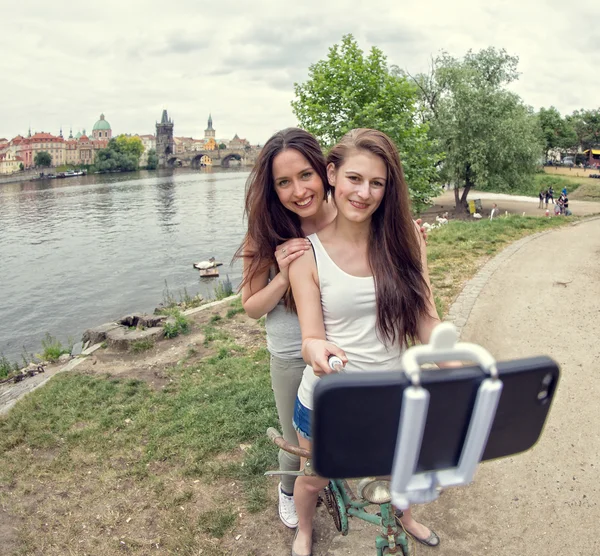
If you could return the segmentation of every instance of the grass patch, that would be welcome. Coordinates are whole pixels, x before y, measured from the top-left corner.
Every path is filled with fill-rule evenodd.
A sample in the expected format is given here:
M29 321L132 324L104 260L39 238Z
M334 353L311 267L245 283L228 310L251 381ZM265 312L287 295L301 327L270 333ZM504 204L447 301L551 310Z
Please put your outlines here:
M71 354L73 348L73 344L71 341L69 346L63 346L61 342L56 338L52 336L49 332L47 332L41 342L42 344L42 353L37 355L38 359L54 362L58 360L61 355L66 354Z
M191 323L188 317L181 313L178 307L163 310L163 312L170 317L163 325L164 334L166 338L173 338L181 334L188 334L191 328Z
M506 218L502 217L493 220L485 219L478 221L451 221L446 225L431 231L428 236L428 264L430 277L435 295L436 306L441 318L445 315L466 281L472 277L483 264L507 245L524 236L536 232L559 227L574 221L573 217L553 218L527 217L511 215Z
M137 340L131 344L130 351L134 353L141 353L148 350L153 348L155 344L151 338L146 338Z
M227 274L225 280L219 280L218 284L214 287L214 299L217 300L223 299L229 297L234 294L233 287L228 275Z
M87 553L116 553L120 550L142 555L155 550L157 542L166 553L197 554L201 548L207 554L222 554L214 538L222 538L235 526L237 511L219 502L221 494L212 499L213 493L230 493L232 477L239 486L236 498L247 512L261 511L265 507L269 486L263 471L277 466L277 450L264 435L267 428L278 423L270 385L268 352L264 348L248 349L238 346L221 326L229 321L223 320L212 325L214 355L186 367L179 365L170 370L171 383L157 392L142 381L74 373L57 374L48 384L19 401L5 418L0 419L0 452L4 463L0 468L0 484L11 485L10 490L0 490L0 504L27 521L21 527L35 532L27 542L28 553L37 553L50 544L56 549L50 555L67 553L73 538L95 539L95 545L80 548ZM141 527L137 516L147 513L152 533ZM86 524L85 538L81 532L82 522ZM33 502L37 512L28 511ZM205 495L196 491L203 485ZM205 501L199 508L196 500Z
M198 521L198 524L202 532L207 533L216 538L221 538L232 528L236 521L236 515L232 510L226 509L216 509L207 511L201 514Z
M190 295L186 287L178 292L177 296L174 295L169 288L166 279L165 281L165 286L163 290L163 300L161 304L161 308L155 312L162 314L166 314L166 311L170 309L177 308L183 311L200 306L206 303L206 301L200 294Z
M19 367L18 363L9 361L4 355L0 353L0 379L6 378L18 372L19 371Z

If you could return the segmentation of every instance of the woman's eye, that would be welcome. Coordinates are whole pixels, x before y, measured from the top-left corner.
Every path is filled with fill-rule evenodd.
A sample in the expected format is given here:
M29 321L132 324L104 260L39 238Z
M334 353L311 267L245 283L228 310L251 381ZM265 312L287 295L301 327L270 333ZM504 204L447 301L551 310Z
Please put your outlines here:
M284 187L284 186L288 185L289 181L287 180L282 180L278 182L278 184L280 187Z
M349 176L349 179L352 181L357 181L359 179L358 176Z
M314 174L311 172L304 172L306 173L302 174L302 179L308 179Z
M383 183L378 181L374 181L373 183L372 181L372 185L378 187L383 187L384 184Z

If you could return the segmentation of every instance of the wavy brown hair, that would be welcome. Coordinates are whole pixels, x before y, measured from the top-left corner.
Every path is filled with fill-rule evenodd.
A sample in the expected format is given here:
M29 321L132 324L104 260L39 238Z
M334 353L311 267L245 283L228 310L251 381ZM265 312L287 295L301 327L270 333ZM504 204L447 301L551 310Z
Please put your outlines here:
M387 345L397 342L404 346L417 340L419 318L427 313L429 288L423 276L419 239L411 214L409 193L398 152L392 140L385 133L370 129L354 129L345 135L329 153L327 160L338 170L348 156L357 151L367 151L381 158L386 167L387 175L382 203L372 215L368 249L369 262L375 281L377 312L377 330L380 337Z
M299 216L284 207L276 194L273 173L273 161L277 155L292 148L305 157L313 169L322 180L326 200L330 189L326 172L326 161L318 141L307 131L297 128L287 128L274 134L264 145L246 183L245 213L248 223L248 228L244 241L233 257L247 259L249 263L240 287L252 281L255 276L277 264L274 254L276 246L290 239L304 237ZM294 309L291 289L288 289L284 299L287 309Z

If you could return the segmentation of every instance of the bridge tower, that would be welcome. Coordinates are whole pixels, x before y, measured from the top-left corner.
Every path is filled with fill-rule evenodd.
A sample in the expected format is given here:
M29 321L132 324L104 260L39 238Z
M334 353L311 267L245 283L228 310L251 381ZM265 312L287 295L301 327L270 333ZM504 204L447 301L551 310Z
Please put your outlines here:
M175 151L173 132L174 124L168 116L166 108L162 114L161 122L156 124L156 150L159 161L159 167L163 168L168 166L168 162Z
M205 131L205 139L207 140L211 138L215 139L216 132L213 127L212 117L209 113L208 124L207 128Z

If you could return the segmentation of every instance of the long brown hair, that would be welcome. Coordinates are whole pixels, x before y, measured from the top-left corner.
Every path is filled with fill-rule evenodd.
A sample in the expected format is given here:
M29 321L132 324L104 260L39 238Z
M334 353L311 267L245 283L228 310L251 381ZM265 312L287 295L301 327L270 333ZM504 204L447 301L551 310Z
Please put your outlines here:
M310 165L321 179L325 191L324 198L327 199L330 188L327 178L325 157L317 140L307 131L297 128L287 128L276 133L266 142L259 155L257 161L246 182L245 214L248 222L248 228L244 241L233 258L242 257L250 261L240 287L251 282L256 274L263 272L276 263L274 253L277 245L290 239L304 237L299 216L285 208L281 203L275 191L273 171L273 162L276 156L285 150L294 149L307 159ZM293 308L293 301L290 288L284 298L286 307Z
M382 132L370 129L354 129L345 135L341 140L328 154L327 162L333 164L337 170L352 152L364 150L378 156L386 164L387 176L382 202L372 216L368 247L369 262L375 281L377 312L377 330L381 339L388 345L398 341L402 346L417 339L419 318L427 313L429 288L423 276L419 240L411 214L409 193L398 152L392 140Z

